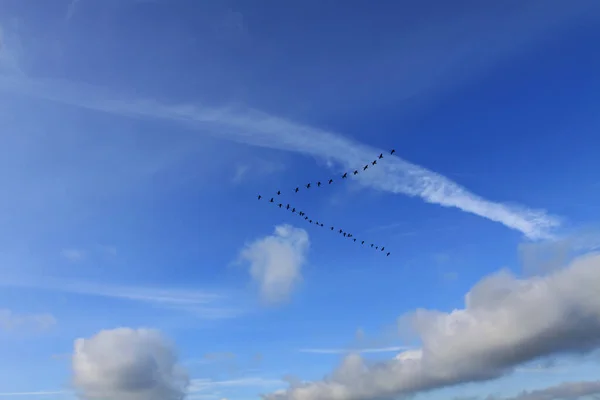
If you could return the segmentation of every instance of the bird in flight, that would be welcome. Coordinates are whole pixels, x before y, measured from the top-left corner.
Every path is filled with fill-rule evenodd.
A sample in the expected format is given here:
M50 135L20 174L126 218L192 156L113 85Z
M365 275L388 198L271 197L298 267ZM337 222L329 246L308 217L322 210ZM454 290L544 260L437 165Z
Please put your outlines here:
M363 169L364 170L366 170L368 168L368 164L364 166Z
M310 218L309 223L312 223L312 219L311 220Z
M330 179L328 182L330 185L333 181L333 179Z
M322 227L324 227L324 224L322 223L319 225Z
M318 188L319 187L321 186L321 182L319 180L317 183Z
M381 153L378 158L381 159L383 158L383 154Z
M376 251L378 248L378 246L375 246Z
M305 216L305 220L308 220L308 218L309 217Z
M295 213L296 211L296 209L294 208L292 208L292 213Z
M263 197L261 195L258 195L258 200L259 200Z
M343 232L343 236L346 237L347 235L347 233L345 232Z
M387 252L386 256L388 256L392 253L389 252Z
M282 206L281 202L280 204L279 202L278 207L281 208Z
M381 251L384 251L385 247L382 246L381 249Z
M373 162L372 160L372 165L376 165L377 161L378 160L374 160Z
M339 233L342 233L344 231L341 229L340 228Z
M365 241L364 240L360 243L363 245L364 245Z
M279 191L278 189L277 195L280 195L281 193L280 189Z
M356 170L352 173L355 175L359 174L358 173L358 170Z
M268 201L272 203L274 202L274 198L272 198Z
M288 203L286 206L286 209L290 210L288 209L290 209L290 205Z
M296 194L299 190L299 187L296 187L295 190Z
M347 173L344 173L342 176L342 178L347 178Z
M306 186L307 189L309 189L311 184L309 182Z
M334 229L333 225L331 228L332 232Z
M353 240L355 243L357 239L355 238Z
M390 154L394 154L395 153L395 149L392 149L390 153Z
M373 247L375 245L372 244L369 246Z

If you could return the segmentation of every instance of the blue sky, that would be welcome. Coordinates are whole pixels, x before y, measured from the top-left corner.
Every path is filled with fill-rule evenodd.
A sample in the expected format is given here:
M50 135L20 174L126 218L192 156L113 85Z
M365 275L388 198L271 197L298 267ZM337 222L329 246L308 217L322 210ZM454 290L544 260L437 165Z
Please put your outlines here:
M600 262L593 256L568 267L574 256L597 250L600 195L599 76L600 2L518 1L329 2L116 0L32 1L2 0L0 12L0 259L0 397L57 399L110 397L116 399L171 399L168 384L188 375L187 399L257 398L357 400L416 393L419 398L539 398L541 390L550 390L557 400L573 382L592 381L598 377L597 341L572 345L581 322L566 318L578 311L588 316L584 332L600 334L600 304L591 284L599 281ZM510 361L473 368L474 359L501 344L516 349L543 335L525 323L534 320L555 330L561 340ZM255 199L259 193L269 198L280 188L283 200L324 222L386 247L390 258ZM117 377L141 376L150 357L161 367L165 384L134 390ZM449 327L465 314L472 325L471 348ZM366 172L342 183L339 176L372 160L383 150L384 158ZM293 193L293 187L334 178L334 184ZM453 379L435 376L450 359L458 371ZM524 317L536 305L557 313ZM494 312L505 310L518 324L503 323ZM424 387L405 386L406 377L423 378ZM504 269L516 275L518 282L495 273ZM407 371L414 362L430 375ZM500 286L514 296L503 302ZM441 319L421 311L439 310ZM585 393L600 393L600 384ZM356 367L361 362L382 367ZM408 319L418 326L410 333Z

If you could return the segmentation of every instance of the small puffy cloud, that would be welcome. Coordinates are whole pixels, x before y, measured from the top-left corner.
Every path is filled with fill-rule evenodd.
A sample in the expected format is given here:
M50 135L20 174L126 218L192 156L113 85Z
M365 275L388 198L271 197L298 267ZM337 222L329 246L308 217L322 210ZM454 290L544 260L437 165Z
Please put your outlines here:
M510 372L520 365L538 359L566 353L584 353L600 348L600 254L591 254L574 260L567 268L559 269L548 275L519 279L504 271L485 278L475 285L465 297L465 308L444 312L420 309L406 317L420 337L423 348L402 353L391 361L369 365L358 355L350 355L331 376L323 380L292 387L285 392L267 395L266 399L305 400L361 400L377 398L391 398L462 383L494 379Z
M189 381L186 371L179 365L174 349L158 331L146 329L119 328L112 330L104 330L89 339L80 338L75 341L74 352L72 359L73 375L73 382L81 399L89 400L109 399L114 400L181 400L185 395Z
M57 324L56 323L56 319L50 314L18 314L6 309L0 309L0 330L11 331L19 329L46 330Z
M304 229L298 228L286 224L276 226L274 234L259 239L245 246L240 255L240 259L249 263L251 276L254 282L258 284L262 299L269 303L281 303L287 300L301 279L301 269L306 260L306 254L309 248L309 235Z

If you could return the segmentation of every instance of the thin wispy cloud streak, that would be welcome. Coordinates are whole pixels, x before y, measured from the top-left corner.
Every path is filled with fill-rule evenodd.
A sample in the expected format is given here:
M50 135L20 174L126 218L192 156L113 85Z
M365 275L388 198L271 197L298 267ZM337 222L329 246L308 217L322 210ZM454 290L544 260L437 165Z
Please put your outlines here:
M363 144L335 133L300 124L255 110L236 107L213 108L192 104L167 104L152 100L131 98L114 99L97 88L60 81L37 81L6 77L0 79L0 89L79 107L134 118L167 120L218 138L249 145L292 152L331 161L341 172L368 162L384 150ZM437 173L395 156L387 155L379 168L353 178L365 186L387 192L421 198L425 202L458 209L497 222L522 233L530 239L552 238L552 231L560 225L560 219L543 210L533 209L486 200L447 178Z
M78 295L103 297L143 303L159 308L183 311L205 319L216 319L231 318L239 315L243 310L232 305L232 294L205 290L191 290L160 288L124 286L115 285L95 284L83 282L57 282L49 280L43 283L23 281L6 281L0 282L0 286L9 287L18 287L61 292Z
M12 392L0 393L0 397L4 397L25 396L41 396L52 395L65 394L68 392L62 391L36 391L34 392Z
M395 352L407 350L411 350L411 347L405 346L393 346L391 347L376 348L354 349L301 349L298 351L302 353L323 354L336 354L359 353L365 354L370 353L378 353Z

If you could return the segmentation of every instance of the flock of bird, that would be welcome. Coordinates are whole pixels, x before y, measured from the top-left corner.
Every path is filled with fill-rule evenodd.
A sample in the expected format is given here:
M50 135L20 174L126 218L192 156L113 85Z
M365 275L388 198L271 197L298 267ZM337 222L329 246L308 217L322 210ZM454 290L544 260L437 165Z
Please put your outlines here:
M274 205L279 208L288 211L301 217L308 223L324 228L326 224L310 217L303 211L298 208L291 205L276 201L277 197L282 195L282 191L278 190L275 196L271 197L267 202ZM331 225L327 225L331 231L336 232L344 237L349 239L353 242L363 245L367 244L372 248L381 252L385 252L385 247L372 243L368 243L364 240L359 240L352 234L341 228ZM371 166L377 165L377 160L384 158L383 153L381 153L376 159L362 167L362 171L366 171ZM335 179L331 178L323 181L318 181L315 183L316 187L322 187L326 181L328 186L333 183ZM349 173L353 175L359 174L361 168L342 174L340 179L347 179ZM302 188L307 189L313 187L310 182L302 186ZM300 185L293 190L294 193L298 193L301 189ZM257 197L259 201L264 198L260 193ZM392 149L389 154L393 155L396 151ZM392 253L391 252L384 253L388 256Z

